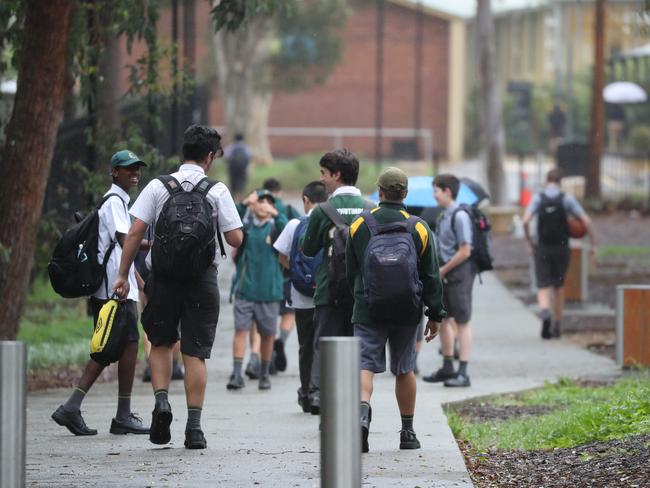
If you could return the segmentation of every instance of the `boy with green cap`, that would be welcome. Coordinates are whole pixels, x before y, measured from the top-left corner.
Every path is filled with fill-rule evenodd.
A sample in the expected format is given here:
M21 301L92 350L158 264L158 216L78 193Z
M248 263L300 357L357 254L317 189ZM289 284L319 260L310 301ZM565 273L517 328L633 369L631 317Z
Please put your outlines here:
M401 416L400 449L419 449L420 445L413 428L416 393L416 380L414 372L416 357L415 343L423 306L428 320L425 331L427 343L437 335L440 323L445 316L442 300L442 288L432 232L424 221L407 213L403 202L408 190L408 179L406 174L398 168L389 167L379 177L377 183L380 201L379 207L362 213L351 224L346 250L347 277L354 294L353 322L355 336L361 341L361 412L362 452L369 452L368 435L372 415L370 405L374 375L386 371L386 343L390 349L391 372L396 376L395 392Z
M105 200L99 210L99 226L98 261L102 263L107 253L106 274L100 288L89 298L93 316L93 323L96 323L100 310L110 297L109 287L117 276L124 242L131 225L127 207L130 200L129 191L137 187L140 177L140 168L147 165L131 151L123 150L112 155L110 164L113 183L104 196ZM137 305L138 299L138 290L142 288L142 281L132 265L127 276L131 286L126 301L126 314L127 344L118 364L118 402L117 411L110 428L111 434L149 434L149 428L143 424L142 419L131 411L130 402L136 364L139 338ZM91 358L85 368L81 378L66 402L60 406L52 415L53 420L77 436L97 435L97 430L89 428L81 415L80 408L85 396L105 367ZM140 250L148 250L150 244L146 241L141 241Z
M242 367L247 338L254 321L261 338L261 368L258 388L265 391L271 388L269 373L275 337L277 330L277 319L280 307L280 301L284 298L282 271L272 244L287 223L287 218L274 207L275 199L268 190L258 190L253 198L247 198L249 216L244 223L244 243L236 254L236 274L233 282L235 331L233 342L233 371L227 384L227 390L237 390L244 386Z

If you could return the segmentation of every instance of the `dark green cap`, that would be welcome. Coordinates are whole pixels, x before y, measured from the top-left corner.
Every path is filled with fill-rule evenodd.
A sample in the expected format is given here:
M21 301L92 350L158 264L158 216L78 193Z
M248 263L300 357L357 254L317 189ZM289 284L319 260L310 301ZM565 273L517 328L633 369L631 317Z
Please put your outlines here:
M255 192L257 193L258 199L266 199L270 200L271 203L275 204L275 198L273 194L268 190L264 189L259 189Z
M398 168L394 167L389 167L380 174L376 184L382 189L390 191L403 191L408 189L408 177L405 172Z
M136 154L128 150L124 150L116 152L112 157L110 164L112 168L121 167L125 167L133 165L138 163L142 166L147 166Z

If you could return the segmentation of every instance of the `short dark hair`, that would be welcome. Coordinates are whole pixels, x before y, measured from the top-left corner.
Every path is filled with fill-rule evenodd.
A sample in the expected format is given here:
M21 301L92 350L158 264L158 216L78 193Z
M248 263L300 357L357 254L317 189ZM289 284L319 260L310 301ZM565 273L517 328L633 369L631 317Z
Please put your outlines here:
M562 170L559 168L553 168L547 173L546 180L547 182L552 183L560 184L563 177L564 176Z
M320 166L327 169L332 173L340 172L342 182L347 185L355 185L357 181L359 173L359 162L357 157L350 150L343 148L324 154L319 162Z
M307 198L310 202L315 203L321 203L326 201L328 197L325 185L319 181L312 181L305 186L303 190L302 195Z
M221 135L213 128L202 125L191 125L184 131L182 151L184 160L197 161L202 160L211 152L218 156L223 156L223 150L221 144Z
M460 182L458 178L451 174L442 174L436 176L432 184L442 190L450 189L452 196L454 200L457 198L460 186Z
M407 194L407 190L389 190L382 188L381 189L384 199L384 200L392 202L400 202L404 200Z
M276 193L282 190L282 186L280 182L280 181L273 177L270 177L263 182L263 189L267 190L271 192Z
M236 133L234 136L234 140L237 141L243 141L244 139L244 135L241 133Z

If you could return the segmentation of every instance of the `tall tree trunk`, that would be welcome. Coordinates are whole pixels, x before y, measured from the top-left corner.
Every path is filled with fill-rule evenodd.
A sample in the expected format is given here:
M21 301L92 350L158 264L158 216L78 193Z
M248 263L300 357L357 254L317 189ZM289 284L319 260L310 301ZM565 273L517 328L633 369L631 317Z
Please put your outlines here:
M70 79L67 73L68 63L68 45L74 2L70 0L27 0L21 63L18 73L18 84L12 116L7 128L5 145L0 166L3 177L0 182L0 339L15 339L32 268L37 225L41 214L43 201L59 124L62 118L64 101Z
M242 133L251 149L256 160L266 163L272 160L268 142L267 128L271 99L269 84L265 67L270 53L271 20L259 16L248 20L246 24L234 32L223 29L215 34L214 39L218 78L223 101L225 124L231 137L236 133Z
M601 175L600 168L603 149L604 129L605 124L604 117L604 104L602 95L604 86L604 57L605 35L605 0L596 0L595 7L594 46L594 64L592 96L592 112L589 159L586 175L586 197L594 199L599 199L601 195L600 177Z
M502 109L501 98L496 73L496 54L494 32L494 25L491 8L490 0L477 0L478 57L481 102L480 111L480 126L482 149L482 156L487 176L491 203L499 205L506 203L507 198L503 165L503 158L505 142L505 137L502 119Z

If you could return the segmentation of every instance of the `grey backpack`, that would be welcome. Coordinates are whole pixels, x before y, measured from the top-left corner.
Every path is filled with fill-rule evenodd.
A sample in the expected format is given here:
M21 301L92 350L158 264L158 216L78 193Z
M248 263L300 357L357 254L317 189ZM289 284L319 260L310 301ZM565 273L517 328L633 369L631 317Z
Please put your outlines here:
M411 324L416 320L421 312L422 292L423 286L418 274L418 255L412 235L414 229L419 220L414 215L403 221L379 224L370 211L361 214L370 232L370 239L366 248L363 270L364 295L370 316L374 321Z

